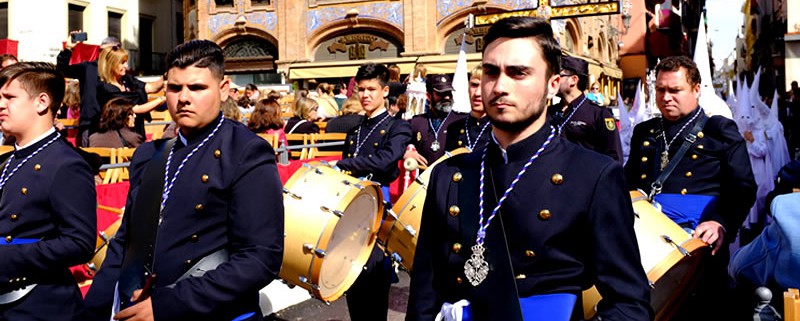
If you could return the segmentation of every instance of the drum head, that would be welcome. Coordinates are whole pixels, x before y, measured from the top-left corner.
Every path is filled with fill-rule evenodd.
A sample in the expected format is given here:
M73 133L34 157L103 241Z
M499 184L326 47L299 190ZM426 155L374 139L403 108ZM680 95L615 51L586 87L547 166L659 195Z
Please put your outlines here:
M655 283L651 292L651 305L656 313L656 320L669 320L682 304L685 299L695 286L698 280L698 276L702 274L700 270L701 264L708 250L707 246L697 239L691 239L682 246L692 254L689 256L684 256L676 263L670 266L669 270L664 273Z
M375 191L374 185L361 190L347 207L335 228L326 247L326 255L322 263L320 274L319 292L322 298L338 297L354 283L370 255L375 241L375 237L380 221L381 204Z

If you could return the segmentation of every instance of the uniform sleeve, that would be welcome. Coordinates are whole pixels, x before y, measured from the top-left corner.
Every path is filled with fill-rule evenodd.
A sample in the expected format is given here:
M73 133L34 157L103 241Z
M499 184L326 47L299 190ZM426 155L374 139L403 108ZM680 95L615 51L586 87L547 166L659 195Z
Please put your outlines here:
M442 244L447 244L442 237L447 227L442 221L435 197L426 197L421 218L420 228L411 276L409 297L406 317L406 321L432 321L439 311L443 300L439 294L442 285L435 282L442 278L442 268L447 265L441 250ZM437 189L436 178L441 172L439 167L435 167L430 180L431 183L427 190L433 191Z
M108 245L106 256L98 272L94 277L90 288L84 300L87 315L82 319L89 320L105 321L109 319L113 302L115 286L120 274L125 251L127 225L133 208L133 202L137 196L143 173L153 154L153 144L145 144L138 148L134 154L130 168L131 173L130 183L125 210L120 227Z
M337 162L337 166L345 170L356 172L372 173L385 171L392 166L396 166L396 162L402 158L405 152L405 149L411 138L411 127L407 122L400 120L395 120L390 130L390 137L386 143L371 157L346 158Z
M721 224L731 234L726 236L726 242L730 242L738 229L741 225L755 201L757 188L749 159L745 141L740 135L734 122L720 117L713 117L709 122L718 121L722 132L722 139L730 146L725 150L724 160L720 163L721 192L717 204L722 207L716 211L708 211L709 216L701 218L701 221L713 220Z
M638 182L641 181L640 176L640 168L641 164L637 161L641 159L641 147L643 140L643 128L641 125L637 125L634 129L631 139L629 155L627 163L624 166L624 173L627 186L627 190L635 190L639 187Z
M602 124L599 130L602 133L600 141L601 146L600 151L614 159L622 165L623 159L620 136L612 112L607 108L600 107L600 117L603 118L598 121L598 124ZM609 121L613 122L613 130L609 129L610 125L605 122Z
M617 163L609 163L602 171L595 185L589 211L589 225L592 230L591 234L593 247L591 251L595 256L596 285L603 298L598 309L600 316L607 320L652 320L652 313L649 302L649 288L645 273L642 267L634 228L634 216L630 198L625 188L621 168Z
M40 274L57 269L63 269L89 261L93 255L96 233L96 195L93 176L89 167L83 160L71 159L66 163L59 167L49 188L50 194L50 209L53 222L58 232L55 236L46 238L34 243L0 247L0 283L7 283L9 278L21 270L31 274Z
M72 56L72 51L66 49L59 52L57 59L56 69L64 75L65 77L78 79L79 81L83 81L85 77L85 64L81 63L73 65L70 65L70 61Z
M232 186L227 190L230 198L228 217L228 250L230 254L229 261L208 272L202 277L185 279L177 282L174 288L161 287L153 290L152 301L155 320L177 320L187 315L207 315L240 298L246 293L251 293L265 286L277 277L282 262L284 226L284 213L281 183L278 174L273 151L265 141L259 138L254 138L248 142L237 168L237 174Z

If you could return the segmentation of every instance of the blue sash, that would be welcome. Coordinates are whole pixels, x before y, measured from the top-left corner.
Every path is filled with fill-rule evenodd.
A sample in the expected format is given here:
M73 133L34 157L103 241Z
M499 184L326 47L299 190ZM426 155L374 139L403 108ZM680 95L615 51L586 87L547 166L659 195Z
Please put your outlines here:
M693 229L698 225L703 213L709 209L713 210L716 204L717 196L697 195L667 194L663 194L659 194L654 197L655 202L660 206L661 211L669 218L677 224L682 225L688 225Z
M566 293L557 293L553 294L535 295L523 298L520 298L520 304L523 316L523 320L528 321L570 321L577 298L576 294Z
M390 187L388 186L381 186L381 188L383 196L385 202L391 202L390 195Z
M14 238L11 243L7 242L0 242L0 245L12 245L27 244L34 243L39 241L39 239L30 239L18 238Z
M252 312L248 313L241 315L238 317L232 320L233 321L240 321L245 320L255 315L255 312Z

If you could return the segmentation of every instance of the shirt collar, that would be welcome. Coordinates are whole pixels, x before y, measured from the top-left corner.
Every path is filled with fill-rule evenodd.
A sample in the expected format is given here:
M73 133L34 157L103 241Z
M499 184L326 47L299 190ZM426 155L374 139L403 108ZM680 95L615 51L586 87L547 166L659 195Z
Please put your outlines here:
M195 144L207 136L217 125L221 121L222 117L221 111L219 116L213 121L204 127L190 135L183 135L179 129L178 132L178 140L184 145L182 146L187 146L191 144Z
M39 136L27 144L23 146L20 146L15 143L15 147L17 151L19 151L34 145L39 142L51 135L57 130L53 127L50 128L50 129Z

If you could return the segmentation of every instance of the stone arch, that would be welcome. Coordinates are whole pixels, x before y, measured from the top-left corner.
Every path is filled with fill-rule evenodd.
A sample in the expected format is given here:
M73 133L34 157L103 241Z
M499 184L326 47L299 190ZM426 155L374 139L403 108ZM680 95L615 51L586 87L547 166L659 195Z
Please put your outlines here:
M582 55L583 47L582 34L581 25L576 18L571 18L566 20L565 29L565 34L568 34L573 42L570 44L562 44L562 48L571 48L571 53L577 55Z
M436 35L436 48L442 52L444 52L447 39L454 32L464 27L464 22L467 16L471 13L475 15L479 15L503 12L513 9L506 6L501 6L493 4L486 4L481 6L472 6L463 8L451 14L440 21L437 28Z
M277 55L278 44L277 38L263 29L245 26L244 28L227 28L216 35L213 39L220 47L224 48L233 43L243 38L256 39L266 42L275 48L273 55Z
M609 62L610 58L608 55L607 48L608 43L604 32L600 32L598 36L597 45L597 60L601 61L601 62L605 63Z
M359 17L357 18L351 18L334 21L321 26L316 31L309 35L307 43L309 44L306 48L306 55L312 62L314 59L314 55L322 43L331 38L345 34L356 32L368 32L383 36L388 40L393 41L401 48L404 46L404 31L395 25L381 19L365 17Z

